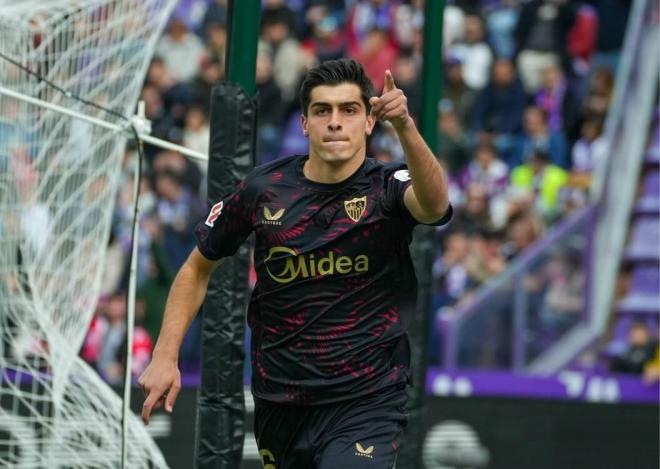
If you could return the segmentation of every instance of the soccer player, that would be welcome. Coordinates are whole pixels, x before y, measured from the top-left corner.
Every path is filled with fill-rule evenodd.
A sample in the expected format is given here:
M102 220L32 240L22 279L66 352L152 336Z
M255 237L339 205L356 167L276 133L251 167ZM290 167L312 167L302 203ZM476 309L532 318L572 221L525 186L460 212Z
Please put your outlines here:
M302 130L309 139L309 155L287 157L256 168L231 194L216 202L195 230L197 245L175 279L168 299L162 328L150 365L139 379L146 396L141 417L147 424L152 409L163 405L171 412L181 384L176 358L186 329L203 302L209 278L221 258L232 255L251 232L256 232L255 261L257 280L248 311L248 323L252 330L252 389L255 401L255 434L262 459L278 469L391 468L395 462L399 440L406 421L406 387L410 380L407 328L416 299L416 280L408 247L415 224L446 224L452 216L443 169L423 140L409 114L404 93L396 87L391 73L387 70L382 96L372 96L372 85L359 62L344 59L324 63L308 72L300 90ZM366 143L377 119L389 121L399 136L407 162L384 164L366 156Z

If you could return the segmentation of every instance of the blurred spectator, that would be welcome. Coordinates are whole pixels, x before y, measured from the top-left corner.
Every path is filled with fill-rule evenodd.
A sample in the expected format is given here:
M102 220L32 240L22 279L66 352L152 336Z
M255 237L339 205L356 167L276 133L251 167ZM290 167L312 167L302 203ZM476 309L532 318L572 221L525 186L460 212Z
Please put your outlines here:
M471 289L478 285L469 276L465 264L469 254L470 249L470 245L468 237L465 233L458 231L451 231L446 236L443 244L442 255L435 262L433 268L434 281L435 285L434 290L434 310L444 306L451 306L459 300Z
M450 107L455 112L463 128L470 128L473 108L477 96L477 92L469 87L464 81L462 65L459 59L455 57L448 57L445 63L445 82L443 91L442 108L448 109L448 103Z
M164 60L159 57L154 57L149 67L147 74L147 83L156 87L160 93L166 113L174 119L174 124L178 127L182 125L187 106L193 102L194 98L194 90L189 83L179 82L167 69Z
M290 35L297 36L298 26L295 13L287 4L286 0L262 0L262 16L267 18L276 17L285 23Z
M646 365L650 363L654 358L656 354L658 345L657 340L652 335L647 325L643 322L634 322L630 328L628 335L628 346L626 351L613 359L610 368L611 371L615 372L637 374L642 374Z
M492 82L483 89L479 95L475 104L473 119L473 127L477 134L480 143L493 143L500 154L510 165L517 141L517 135L521 127L521 120L526 101L526 97L521 84L517 77L513 63L506 59L497 59L493 65Z
M194 101L196 104L204 107L206 113L210 112L211 93L214 85L224 78L225 69L224 64L216 60L204 60L201 65L199 74L195 79L193 83L195 93L194 94Z
M128 258L121 243L117 238L112 229L105 255L105 267L102 272L101 288L100 293L101 296L107 296L113 293L118 289L126 267L128 263Z
M570 165L568 154L568 144L564 135L561 131L552 131L548 126L548 118L546 113L541 109L535 106L529 106L524 113L523 120L524 132L520 141L518 150L509 164L515 166L527 161L530 155L536 152L540 152L548 155L551 163L564 169L568 169Z
M601 68L594 71L592 76L589 89L583 101L581 112L581 118L597 117L603 120L612 101L614 89L614 76L612 72L605 68Z
M601 68L605 68L613 74L616 72L619 62L629 16L632 4L632 0L590 0L595 6L598 17L598 28L596 42L596 50L592 60L592 70L597 70Z
M272 70L272 50L269 44L260 41L258 49L256 69L256 81L259 105L258 112L257 145L257 160L262 164L273 160L278 157L281 143L284 114L284 110L281 105L281 92L273 77Z
M544 111L548 117L548 124L549 130L555 132L560 131L564 128L565 114L573 115L573 97L568 88L568 82L565 78L559 66L554 65L550 65L542 72L542 84L534 99L535 105Z
M424 20L424 0L411 0L408 2L402 3L396 6L394 13L394 20L393 29L395 41L398 47L402 49L412 48L415 40L415 32L423 28ZM447 10L452 7L446 5L444 14L445 28L447 27Z
M457 116L452 110L451 103L441 103L438 124L438 146L440 158L446 162L448 166L448 171L453 178L458 178L470 161L470 152L468 139Z
M445 6L443 22L444 48L446 51L453 44L462 41L464 37L465 27L465 14L463 10L457 6L449 4ZM420 29L424 25L420 25Z
M202 175L199 166L190 159L177 152L168 150L164 150L157 154L152 166L152 172L156 174L163 171L170 170L178 175L183 185L193 194L200 194Z
M486 19L488 32L488 41L492 46L497 57L512 59L516 51L516 46L513 35L516 26L518 21L519 13L518 5L521 0L501 0L489 9Z
M347 35L343 28L346 16L346 9L345 0L303 0L306 5L304 9L298 9L302 16L302 21L303 29L300 38L307 38L313 34L312 28L329 16L335 19L335 23L340 30L340 35L345 43Z
M339 22L336 16L330 14L327 8L323 6L318 6L313 20L311 24L311 35L302 44L304 51L311 56L316 56L320 62L342 58L346 55L346 43L345 38L339 26Z
M566 46L567 35L575 20L575 4L566 0L532 0L523 5L515 32L515 36L518 47L517 63L521 78L528 93L535 93L541 85L542 71L550 65L561 65L565 73L572 73L571 65Z
M168 168L155 173L155 186L159 199L157 207L157 212L163 226L163 243L168 254L170 262L175 270L179 269L195 245L192 231L203 212L202 204L196 197L182 182L180 174Z
M115 272L117 283L116 287L110 294L120 289L128 289L128 262L130 258L133 231L134 201L134 176L132 174L124 178L120 185L113 217L113 232L118 245L113 253L117 259L125 259L119 271ZM138 250L136 280L138 287L145 279L149 260L149 248L151 241L150 233L144 229L144 220L153 214L157 202L149 180L145 175L140 178L140 194L139 198L140 216L138 226ZM117 251L121 248L121 255Z
M361 43L359 50L355 53L354 58L362 64L368 76L372 82L376 93L380 92L384 85L384 77L385 71L393 69L398 52L396 48L390 43L384 30L375 28L366 33L364 40Z
M470 238L470 244L469 253L465 262L466 269L469 276L476 284L481 284L504 271L506 267L506 260L502 255L502 241L499 233L488 228L484 228L473 233Z
M541 230L538 218L530 211L522 210L514 215L508 223L506 228L507 232L507 241L502 248L502 254L507 260L511 260L533 244L541 236Z
M157 338L161 327L167 297L176 272L172 267L162 241L162 228L159 222L154 216L146 220L147 229L150 233L152 240L146 279L136 293L136 298L140 303L143 325L151 337Z
M205 29L206 45L206 58L205 62L214 62L223 67L225 67L227 39L227 32L225 24L213 22L208 24Z
M599 19L596 11L592 6L585 3L579 3L577 7L575 21L573 26L568 34L567 41L567 50L572 60L572 66L577 76L585 76L588 72L589 66L595 46Z
M457 210L455 217L452 223L456 230L462 231L469 234L481 231L491 226L491 221L487 193L483 186L476 184L471 184L466 188L465 193L466 200L464 206Z
M192 106L186 114L183 135L183 145L195 151L208 155L210 151L210 125L208 117L205 110L201 107L197 106ZM208 161L197 159L191 159L197 165L198 171L195 171L195 179L198 172L200 176L198 185L196 180L191 182L191 186L204 200L206 193L206 188Z
M348 52L350 56L356 57L360 54L367 36L371 32L375 29L383 32L386 39L390 46L395 46L394 31L394 14L396 7L395 3L385 0L357 0L348 13L346 27L348 43ZM376 90L382 88L382 84L380 88L375 86Z
M111 296L105 304L99 305L99 310L93 319L82 347L81 354L82 358L96 369L104 380L113 385L117 385L123 382L125 361L126 313L126 297L125 292L120 292ZM131 374L135 379L144 371L150 360L153 347L153 341L145 329L137 324L134 329L132 367ZM142 319L136 316L136 323Z
M450 46L449 54L461 61L463 70L463 77L465 82L470 88L478 90L484 88L488 82L489 73L493 60L493 55L489 45L485 41L485 33L484 24L482 18L476 15L467 15L465 18L465 31L463 40Z
M189 108L185 116L185 123L183 133L183 145L190 149L204 154L208 154L209 150L210 132L208 116L203 108L196 106ZM206 172L207 163L203 161L195 160L199 165L202 172Z
M498 158L495 150L492 146L486 145L479 145L474 152L474 158L469 164L463 173L461 179L463 187L468 187L473 184L479 184L485 191L487 196L491 201L505 192L508 185L509 170L506 164Z
M559 207L558 202L560 189L568 182L568 174L561 168L551 163L548 154L536 149L528 159L526 163L515 168L511 173L511 181L513 190L524 196L532 197L536 213L547 223L553 221L557 217Z
M157 138L164 139L170 141L179 139L180 129L178 129L172 116L166 110L160 90L155 85L146 84L143 88L141 94L141 99L145 104L145 117L151 121L151 135ZM149 165L160 149L151 145L144 145L144 152Z
M574 145L572 151L572 168L574 174L578 174L591 175L595 168L601 163L606 151L606 143L602 136L602 122L596 118L592 118L585 121L582 126L581 137Z
M48 205L39 199L38 192L40 173L39 168L30 158L28 151L16 147L12 151L8 166L8 179L13 181L17 190L17 196L18 210L14 213L7 211L11 216L13 228L24 233L16 238L19 239L24 238L26 242L22 249L26 249L33 256L45 255L48 250L56 231L64 231L64 227L55 224ZM88 200L72 204L69 216L62 218L68 221L75 219L74 212L83 209L80 205L94 200ZM87 219L93 222L97 220L94 213L89 213ZM8 233L3 233L5 240Z
M572 167L566 187L561 190L561 196L562 212L567 214L587 203L589 191L591 187L594 174L598 174L604 163L607 149L605 140L601 137L602 129L602 124L598 118L592 118L585 121L582 126L582 135L572 148Z
M168 71L177 81L184 82L192 80L198 72L200 64L204 56L204 45L201 41L194 33L190 32L183 21L177 18L171 20L165 35L161 37L156 49L156 54L164 59Z
M283 106L285 110L295 99L299 84L310 59L304 52L298 40L293 37L290 28L290 17L281 9L265 11L262 16L261 29L261 38L272 47L273 76L282 94Z
M209 26L213 24L218 25L227 25L227 0L212 0L208 6L203 18L201 26L201 31L203 36L208 37Z
M393 161L403 161L404 159L403 149L398 138L396 131L392 125L388 121L379 122L373 131L369 149L377 153L388 152Z
M171 16L179 19L184 22L189 30L203 37L203 30L201 27L204 17L208 9L209 3L214 0L177 0Z
M540 317L544 332L554 336L562 333L579 321L584 304L584 292L586 277L581 264L582 260L578 253L568 251L560 252L544 265L542 282L544 285L545 293L541 304Z
M152 60L147 71L146 83L155 86L162 95L167 94L169 90L178 85L177 79L168 71L164 59L156 55Z

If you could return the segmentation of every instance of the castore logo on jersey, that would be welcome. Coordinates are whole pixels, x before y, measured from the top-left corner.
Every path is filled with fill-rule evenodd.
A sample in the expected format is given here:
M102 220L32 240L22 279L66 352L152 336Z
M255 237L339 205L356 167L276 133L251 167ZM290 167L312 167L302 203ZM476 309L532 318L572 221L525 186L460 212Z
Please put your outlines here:
M264 206L263 212L264 216L263 224L274 225L280 226L283 223L280 220L283 216L285 212L285 208L281 208L274 213L273 214L268 206Z

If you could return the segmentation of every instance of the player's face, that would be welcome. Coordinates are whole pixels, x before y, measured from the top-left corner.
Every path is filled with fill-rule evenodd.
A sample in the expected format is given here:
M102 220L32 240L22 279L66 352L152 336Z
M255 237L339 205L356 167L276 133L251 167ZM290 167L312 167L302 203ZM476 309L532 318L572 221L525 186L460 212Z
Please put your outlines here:
M305 135L309 137L310 153L310 158L317 158L328 164L334 165L351 160L357 156L361 159L366 155L366 138L372 131L374 124L374 119L368 115L365 104L362 100L360 89L355 83L342 83L337 85L329 86L324 85L313 88L310 95L310 103L308 109L308 115L302 117L302 124Z

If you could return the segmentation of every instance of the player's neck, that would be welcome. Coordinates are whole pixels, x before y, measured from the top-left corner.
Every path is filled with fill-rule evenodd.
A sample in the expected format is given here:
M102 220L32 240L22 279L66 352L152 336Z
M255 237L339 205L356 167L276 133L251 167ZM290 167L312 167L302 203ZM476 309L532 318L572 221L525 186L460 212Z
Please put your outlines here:
M313 156L310 152L310 156L303 166L303 173L306 178L312 181L327 184L332 184L341 182L347 179L355 173L364 162L366 155L357 154L349 160L331 163L324 161L321 158Z

